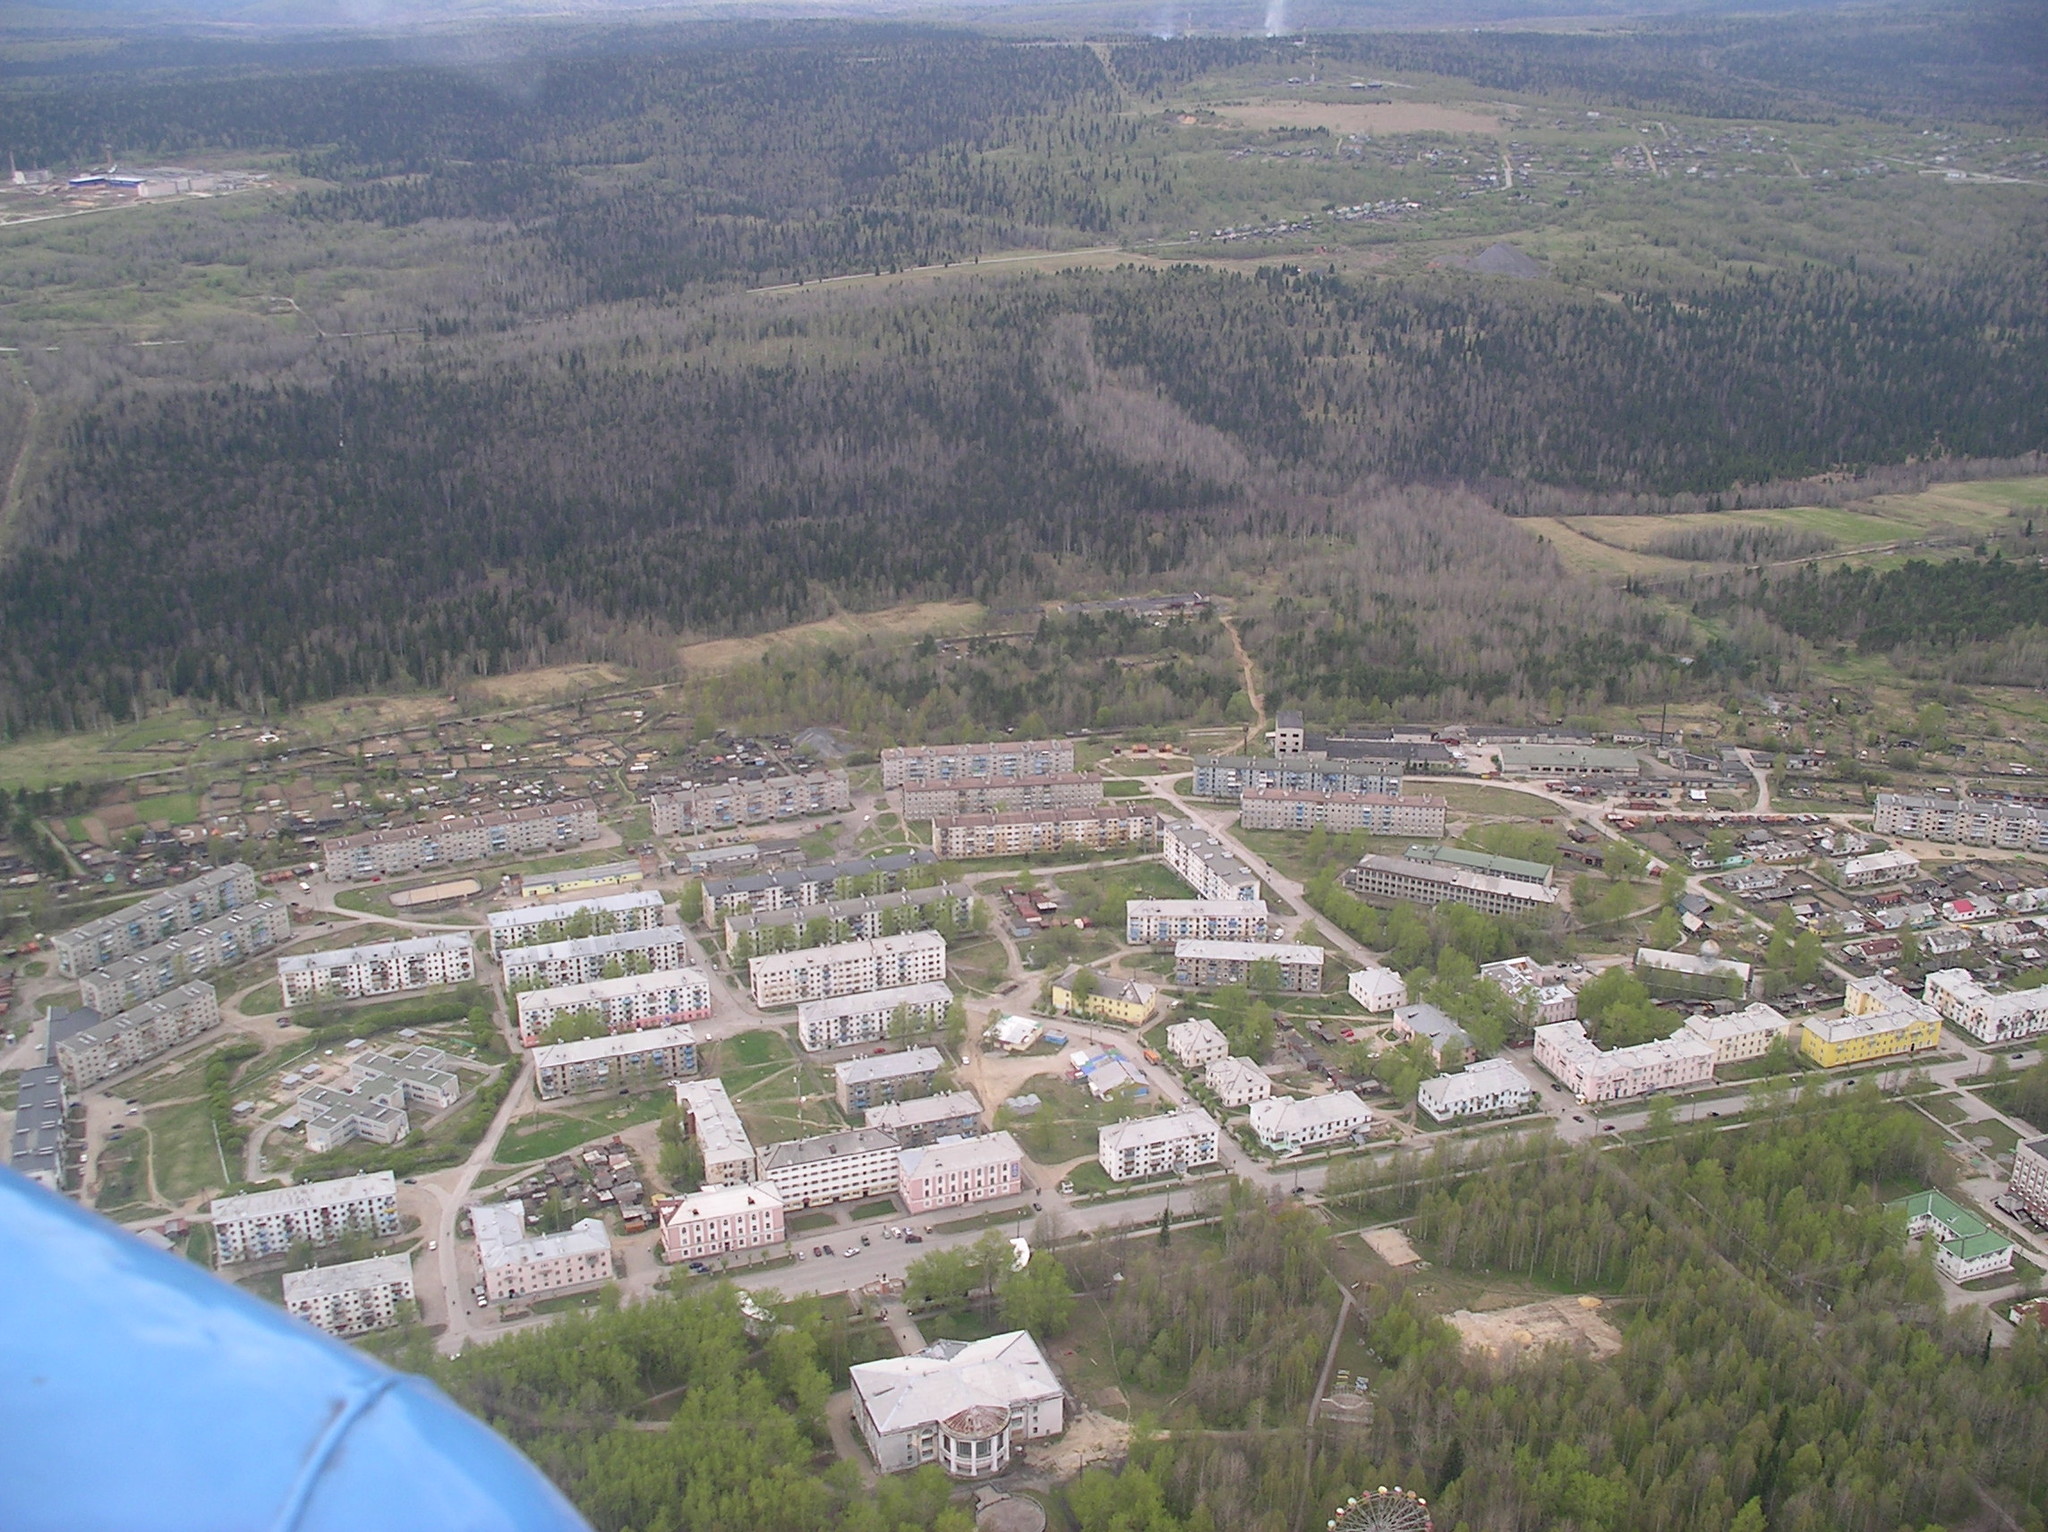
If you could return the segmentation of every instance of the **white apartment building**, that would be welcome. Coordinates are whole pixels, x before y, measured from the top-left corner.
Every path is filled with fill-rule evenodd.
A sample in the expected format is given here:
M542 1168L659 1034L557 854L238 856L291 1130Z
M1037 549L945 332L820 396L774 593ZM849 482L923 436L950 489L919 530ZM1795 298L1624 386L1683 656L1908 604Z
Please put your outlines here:
M475 976L475 952L468 935L450 933L321 952L287 955L276 960L284 1004L289 1007L320 998L353 999L471 981Z
M1994 994L1965 969L1948 969L1928 975L1922 997L1945 1020L1983 1043L2001 1043L2034 1036L2048 1030L2048 992L2040 989Z
M1071 740L1034 740L890 748L881 752L882 786L889 790L908 783L941 782L959 778L1043 776L1075 771L1075 750Z
M945 983L933 982L831 997L799 1004L797 1015L797 1036L806 1052L883 1042L898 1024L917 1031L940 1027L954 999L953 993Z
M1218 1163L1220 1130L1213 1118L1197 1107L1188 1107L1160 1116L1135 1118L1103 1126L1098 1133L1098 1162L1113 1181L1125 1181L1192 1170Z
M1715 1066L1731 1064L1762 1056L1777 1039L1790 1036L1791 1023L1782 1013L1764 1002L1754 1002L1740 1010L1724 1015L1697 1014L1686 1019L1684 1030L1715 1049Z
M2016 1146L2009 1188L2011 1195L2019 1200L2037 1222L2048 1223L2048 1137L2020 1143Z
M213 1199L211 1207L218 1259L223 1265L285 1253L294 1242L326 1246L350 1231L388 1237L399 1232L395 1176L388 1170L267 1191Z
M1208 1062L1204 1075L1204 1083L1224 1107L1234 1109L1270 1099L1273 1093L1271 1078L1249 1058L1230 1056Z
M525 906L487 913L493 955L502 958L509 949L530 945L546 945L574 939L577 934L602 935L623 931L652 929L662 924L665 908L661 894L651 889Z
M550 989L521 991L514 999L522 1044L531 1047L541 1042L550 1026L560 1017L588 1013L599 1017L610 1034L661 1027L708 1018L711 1010L711 992L706 976L693 968L679 968Z
M781 1246L786 1237L783 1199L772 1186L756 1183L707 1187L692 1195L660 1203L659 1214L664 1257L671 1264Z
M970 926L975 902L971 888L958 883L835 900L807 906L786 906L777 910L733 912L724 918L725 949L729 958L739 960L743 942L748 956L856 940L871 940L916 929L937 929L943 934L956 933Z
M1593 1042L1580 1021L1572 1020L1535 1028L1535 1060L1585 1103L1617 1100L1663 1090L1686 1089L1712 1081L1716 1054L1714 1046L1682 1029L1671 1037L1624 1048L1603 1051Z
M1876 834L1945 843L1958 842L2020 850L2048 850L2048 811L2037 805L2004 800L1879 793L1873 825Z
M1519 1004L1527 1007L1529 1022L1538 1025L1573 1019L1577 1016L1577 995L1567 984L1543 982L1540 966L1526 955L1480 965L1479 976L1496 984Z
M907 1151L945 1139L973 1137L982 1131L982 1112L978 1097L970 1091L954 1091L873 1106L867 1110L864 1125L890 1135Z
M1278 990L1287 993L1317 994L1321 992L1325 951L1320 947L1300 944L1212 941L1185 938L1174 945L1176 983L1207 987L1250 982L1255 965L1268 962L1278 967Z
M865 1055L841 1061L834 1066L835 1094L842 1112L865 1112L868 1107L926 1095L945 1061L934 1047L918 1047L899 1051Z
M1057 1435L1064 1429L1065 1389L1030 1334L1019 1331L969 1343L942 1340L913 1355L857 1364L849 1370L859 1423L873 1459L884 1472L904 1472L935 1461L952 1479L988 1479L1006 1470L1021 1442Z
M884 989L941 982L945 976L946 942L936 931L918 931L894 936L756 957L749 962L749 979L756 1005L766 1008Z
M1132 944L1168 944L1184 939L1263 942L1269 938L1269 911L1263 898L1247 900L1129 900L1126 907L1126 941Z
M322 843L327 877L337 881L360 881L492 857L563 849L598 837L600 830L595 803L587 799L557 804L539 805L329 839Z
M815 864L732 877L707 879L703 886L704 920L714 928L729 915L814 906L834 901L897 891L937 861L931 851L918 850L836 863Z
M901 1154L899 1191L907 1214L918 1215L941 1209L1015 1196L1023 1192L1022 1150L1010 1133L999 1131L983 1136L943 1140L931 1145L905 1149Z
M1363 832L1380 835L1441 839L1446 832L1448 803L1442 797L1268 787L1246 787L1241 797L1240 827L1249 830L1305 831L1321 826L1333 833Z
M1167 1049L1184 1070L1193 1070L1229 1056L1230 1046L1228 1039L1212 1021L1206 1018L1195 1018L1188 1021L1169 1025L1166 1032Z
M398 1253L283 1274L283 1304L290 1312L332 1335L349 1336L389 1326L397 1322L399 1305L416 1300L410 1254Z
M727 1186L751 1183L757 1179L758 1156L745 1127L720 1080L680 1081L675 1086L676 1097L685 1114L685 1131L699 1140L706 1186Z
M291 932L290 914L282 901L271 897L237 907L205 923L182 931L142 951L115 960L80 978L82 1003L107 1015L138 1005L206 973L235 966L289 939Z
M652 833L659 835L684 835L726 830L789 819L847 811L852 807L848 773L840 768L822 768L794 774L781 774L753 779L732 778L722 783L691 784L679 789L654 794L648 799Z
M1522 1112L1534 1104L1536 1088L1506 1059L1494 1058L1472 1063L1460 1072L1432 1077L1422 1083L1416 1100L1420 1109L1436 1122L1448 1122L1469 1117Z
M651 926L554 942L519 946L505 950L501 960L505 984L556 987L593 982L606 977L607 970L615 968L621 973L675 970L686 965L682 928L657 923Z
M1191 821L1166 821L1161 832L1162 847L1169 866L1204 900L1254 901L1262 899L1258 881L1244 863L1207 829Z
M1032 855L1067 850L1101 851L1118 847L1150 845L1159 831L1156 813L1136 806L1137 800L1066 808L941 816L932 821L934 854L950 861L992 856Z
M799 1209L895 1193L900 1183L900 1147L891 1136L872 1129L858 1128L770 1145L759 1151L760 1179L775 1187L787 1207Z
M1352 972L1347 981L1347 990L1353 1001L1370 1013L1389 1012L1407 1003L1407 986L1404 978L1392 969L1376 966L1369 966Z
M699 1065L695 1030L687 1025L673 1025L535 1047L532 1054L537 1092L544 1101L569 1095L645 1085L695 1073Z
M155 945L177 933L202 924L259 898L255 873L245 864L236 863L208 871L171 888L162 890L124 908L57 935L52 942L59 975L74 979Z
M221 1018L216 992L210 983L192 982L59 1038L53 1051L67 1088L76 1093L153 1057L218 1025Z
M898 792L899 810L906 821L972 814L1064 809L1090 806L1104 801L1104 780L1092 773L1056 773L1028 776L957 777L944 782L905 784Z
M502 1203L474 1205L469 1211L486 1297L493 1302L528 1299L610 1281L613 1275L611 1239L602 1220L583 1218L562 1234L527 1235L524 1202L515 1198Z
M1556 907L1557 890L1538 883L1443 862L1426 861L1370 854L1342 875L1342 885L1363 899L1412 902L1427 905L1458 901L1489 915L1512 915Z
M1355 1092L1347 1091L1300 1098L1274 1098L1254 1103L1250 1112L1250 1125L1268 1150L1284 1153L1357 1138L1370 1126L1371 1112Z
M1843 888L1860 888L1907 880L1919 876L1922 867L1917 858L1902 850L1891 850L1846 858L1837 863L1839 880Z

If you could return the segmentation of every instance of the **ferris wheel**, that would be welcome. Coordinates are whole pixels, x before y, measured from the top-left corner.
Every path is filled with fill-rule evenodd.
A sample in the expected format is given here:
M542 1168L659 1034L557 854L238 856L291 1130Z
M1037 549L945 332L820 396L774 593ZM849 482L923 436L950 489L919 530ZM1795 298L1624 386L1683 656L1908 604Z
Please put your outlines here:
M1328 1532L1434 1532L1434 1522L1425 1500L1415 1492L1398 1486L1381 1486L1371 1492L1351 1498L1337 1508L1327 1524Z

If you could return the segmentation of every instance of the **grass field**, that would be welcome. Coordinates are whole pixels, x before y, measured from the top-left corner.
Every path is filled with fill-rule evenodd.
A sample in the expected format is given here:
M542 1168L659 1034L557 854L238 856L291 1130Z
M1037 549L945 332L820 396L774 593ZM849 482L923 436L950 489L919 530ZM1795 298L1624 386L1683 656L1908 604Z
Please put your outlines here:
M178 1203L224 1186L243 1172L231 1162L225 1175L207 1106L202 1100L151 1112L149 1121L151 1161L159 1194Z
M626 1097L595 1098L590 1106L523 1117L503 1137L493 1160L499 1165L517 1165L556 1157L594 1139L609 1137L625 1128L656 1119L672 1099L664 1092L649 1092Z
M1502 784L1470 782L1430 778L1427 790L1431 795L1444 797L1452 810L1464 813L1523 819L1560 816L1565 812L1547 798Z

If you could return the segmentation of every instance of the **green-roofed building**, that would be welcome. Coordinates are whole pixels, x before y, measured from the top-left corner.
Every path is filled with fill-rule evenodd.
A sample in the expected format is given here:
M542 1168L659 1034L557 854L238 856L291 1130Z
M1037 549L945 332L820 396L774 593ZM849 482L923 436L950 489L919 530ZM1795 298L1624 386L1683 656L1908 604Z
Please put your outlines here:
M1511 880L1550 886L1555 872L1546 864L1484 853L1446 845L1410 845L1404 853L1407 860L1453 866Z
M1908 1235L1933 1234L1937 1240L1935 1262L1938 1272L1958 1284L2012 1269L2015 1250L2011 1241L1988 1226L1984 1220L1938 1191L1928 1190L1891 1203L1891 1209L1906 1214Z

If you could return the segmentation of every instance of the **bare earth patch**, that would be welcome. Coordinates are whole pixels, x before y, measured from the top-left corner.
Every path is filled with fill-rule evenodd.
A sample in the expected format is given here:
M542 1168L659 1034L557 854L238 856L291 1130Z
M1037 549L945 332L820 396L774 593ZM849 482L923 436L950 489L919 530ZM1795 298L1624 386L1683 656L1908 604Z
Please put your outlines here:
M1623 1344L1619 1331L1600 1313L1601 1301L1589 1295L1576 1298L1558 1298L1485 1313L1457 1310L1447 1320L1458 1330L1464 1351L1512 1362L1529 1353L1550 1345L1563 1346L1601 1360L1618 1353Z
M599 664L571 664L481 679L469 684L496 702L511 704L531 703L557 697L569 697L601 687L617 684L625 679L624 672L611 666Z
M1303 101L1269 101L1219 108L1219 115L1251 128L1326 128L1333 132L1378 135L1429 132L1464 135L1498 135L1508 126L1508 108L1464 108L1417 102L1330 103Z
M1366 1231L1362 1236L1364 1243L1389 1266L1398 1269L1420 1264L1421 1258L1403 1231L1397 1228L1383 1228Z

